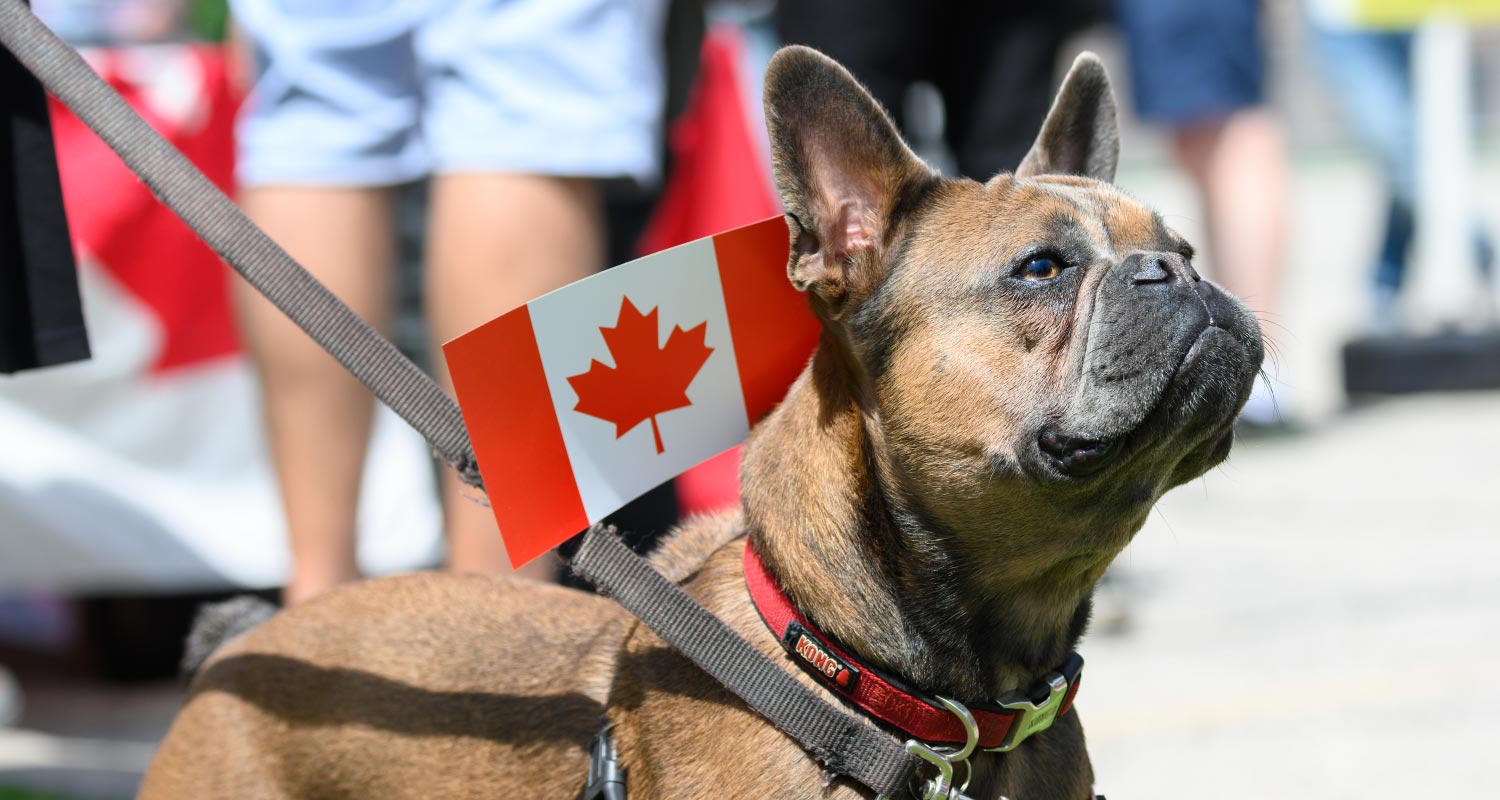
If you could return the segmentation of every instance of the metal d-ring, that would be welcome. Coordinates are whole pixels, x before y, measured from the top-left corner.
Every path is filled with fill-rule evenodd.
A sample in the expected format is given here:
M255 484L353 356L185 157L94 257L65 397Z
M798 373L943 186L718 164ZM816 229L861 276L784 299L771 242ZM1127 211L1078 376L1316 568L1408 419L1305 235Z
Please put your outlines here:
M907 751L934 765L938 769L939 775L925 781L919 796L924 800L966 800L965 792L972 778L972 767L968 760L978 746L979 734L977 723L967 707L949 698L940 695L936 698L952 713L960 719L966 734L965 746L957 749L933 747L914 740L908 740L905 745ZM960 763L964 766L965 777L962 785L955 785L954 780L955 765Z
M971 711L961 703L944 696L939 695L935 698L959 718L963 726L966 737L966 743L962 748L950 756L953 761L967 761L977 747L979 740L979 730L975 719Z

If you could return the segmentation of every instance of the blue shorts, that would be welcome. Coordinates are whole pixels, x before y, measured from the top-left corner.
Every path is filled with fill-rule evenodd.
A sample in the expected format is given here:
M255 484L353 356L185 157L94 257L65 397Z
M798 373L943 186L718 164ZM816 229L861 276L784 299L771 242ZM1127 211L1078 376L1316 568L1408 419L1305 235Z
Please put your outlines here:
M1174 126L1216 120L1242 109L1260 105L1264 100L1265 57L1261 41L1258 0L1115 0L1118 16L1128 49L1134 104L1138 115L1149 121Z
M659 167L659 127L663 100L662 31L664 0L231 0L232 12L256 48L260 72L238 126L239 180L246 185L376 186L401 183L434 173L501 172L655 180Z

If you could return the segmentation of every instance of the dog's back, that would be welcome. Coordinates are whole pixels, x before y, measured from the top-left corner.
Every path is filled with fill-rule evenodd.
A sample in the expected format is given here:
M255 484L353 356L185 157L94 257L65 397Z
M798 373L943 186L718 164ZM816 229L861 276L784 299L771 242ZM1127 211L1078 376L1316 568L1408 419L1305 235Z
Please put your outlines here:
M626 629L623 612L609 600L582 592L518 580L438 574L420 574L354 585L278 615L215 651L197 672L189 699L145 779L142 798L331 796L493 797L497 787L526 788L533 796L560 797L575 794L587 766L587 745L602 723L617 649Z

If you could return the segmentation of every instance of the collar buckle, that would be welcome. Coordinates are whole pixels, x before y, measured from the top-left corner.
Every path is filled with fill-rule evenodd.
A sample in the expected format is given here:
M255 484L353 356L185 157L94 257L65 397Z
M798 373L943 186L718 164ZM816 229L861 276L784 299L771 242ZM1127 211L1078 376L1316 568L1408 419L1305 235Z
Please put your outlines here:
M1017 699L998 702L999 707L1017 713L1001 745L984 749L988 752L1007 752L1016 748L1030 736L1050 728L1059 714L1069 692L1069 682L1061 672L1055 672L1043 679L1048 693L1046 698L1037 703L1024 693L1018 693Z

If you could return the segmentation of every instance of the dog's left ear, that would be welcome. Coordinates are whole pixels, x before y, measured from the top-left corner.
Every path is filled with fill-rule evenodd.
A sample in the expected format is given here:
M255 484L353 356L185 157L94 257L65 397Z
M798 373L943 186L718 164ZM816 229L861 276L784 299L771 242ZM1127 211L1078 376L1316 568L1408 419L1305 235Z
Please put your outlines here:
M827 318L838 318L852 299L861 296L878 280L882 253L906 199L936 177L930 168L907 147L887 114L862 86L836 61L809 47L793 46L781 49L772 59L765 77L765 106L777 186L786 210L793 240L788 273L796 288L813 293Z
M1044 174L1080 175L1106 182L1113 182L1119 154L1119 142L1116 109L1107 73L1101 61L1090 51L1078 56L1067 75L1036 141L1015 173L1017 177L1026 178Z

